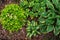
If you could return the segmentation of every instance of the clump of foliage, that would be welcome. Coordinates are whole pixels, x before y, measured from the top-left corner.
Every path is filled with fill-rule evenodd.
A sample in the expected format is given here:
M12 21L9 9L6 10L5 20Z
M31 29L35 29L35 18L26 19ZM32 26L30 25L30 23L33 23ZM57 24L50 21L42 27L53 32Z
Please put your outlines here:
M60 13L59 15L60 11L59 6L58 7L59 3L60 5L59 0L45 0L45 12L43 12L40 16L38 20L39 20L40 29L41 31L40 32L44 34L48 33L52 31L53 31L54 34L57 35L60 33L59 29L60 31L60 21L59 23L60 19Z
M40 0L21 0L20 2L20 6L24 8L24 9L33 20L34 17L38 17L38 15L41 15L39 14L45 11L45 6L44 2L46 1Z
M27 30L27 35L28 37L37 36L35 35L40 34L40 32L39 27L37 22L33 21L29 22L31 21L28 21L28 23L27 27L28 25Z
M46 9L47 11L46 12L52 15L51 16L47 17L54 20L53 21L51 21L51 23L53 22L53 24L52 24L53 26L52 27L47 27L48 30L46 30L50 32L50 31L53 31L55 35L58 35L60 33L59 29L60 30L60 14L59 13L60 13L60 5L59 4L60 4L59 0L46 0L46 5L47 7L46 7L47 9ZM49 30L51 30L49 31ZM49 21L49 20L48 20ZM54 21L54 22L53 21Z
M30 23L27 24L27 35L28 37L37 36L35 35L40 34L40 26L39 25L41 24L36 25L37 22L38 23L39 20L38 19L36 20L38 21L34 20L35 18L39 18L45 11L45 1L41 0L21 0L20 3L20 7L24 7L23 8L26 12L28 15L28 19L30 17L32 19ZM29 24L31 25L28 25ZM36 23L35 22L36 21Z
M35 27L35 28L39 26L39 29L40 29L40 33L42 33L45 34L51 32L52 30L55 35L58 35L60 33L60 14L59 13L60 13L60 5L59 4L60 4L60 2L59 2L60 0L22 0L20 1L20 6L23 7L23 8L28 13L28 16L30 16L30 18L32 18L32 22L35 17L39 18L37 20L39 21L36 21L38 24L37 26L36 25L33 27L33 25L30 26L30 25L27 26L28 29L26 30L30 32L27 32L28 35L30 35L30 37L36 34L33 33L36 30L34 28ZM32 23L29 23L32 24ZM34 30L34 31L31 30ZM39 31L36 31L39 32ZM35 27L36 26L36 27Z
M25 11L23 10L24 9L20 7L16 4L10 4L6 5L4 9L1 11L0 20L3 28L11 32L18 31L20 29L21 29L25 22L27 16L25 15Z

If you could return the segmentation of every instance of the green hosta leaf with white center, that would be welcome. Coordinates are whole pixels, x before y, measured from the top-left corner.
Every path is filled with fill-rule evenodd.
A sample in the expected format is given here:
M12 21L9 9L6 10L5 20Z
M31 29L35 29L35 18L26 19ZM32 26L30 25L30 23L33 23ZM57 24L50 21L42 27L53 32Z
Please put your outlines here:
M46 0L46 4L48 8L54 9L54 7L52 3L48 0Z
M54 27L55 26L49 25L47 27L47 33L53 31Z
M58 6L59 0L52 0L53 4L56 4L54 5Z
M57 36L60 32L60 26L56 26L54 29L54 34Z

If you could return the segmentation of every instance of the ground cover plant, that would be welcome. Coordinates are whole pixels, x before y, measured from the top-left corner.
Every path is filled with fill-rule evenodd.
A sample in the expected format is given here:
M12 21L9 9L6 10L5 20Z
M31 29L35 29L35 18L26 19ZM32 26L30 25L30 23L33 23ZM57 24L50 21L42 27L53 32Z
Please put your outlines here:
M1 11L0 19L1 25L2 23L3 28L11 32L18 31L20 29L21 29L25 22L26 16L24 11L23 8L20 7L16 4L8 4L10 5L6 5L4 9Z

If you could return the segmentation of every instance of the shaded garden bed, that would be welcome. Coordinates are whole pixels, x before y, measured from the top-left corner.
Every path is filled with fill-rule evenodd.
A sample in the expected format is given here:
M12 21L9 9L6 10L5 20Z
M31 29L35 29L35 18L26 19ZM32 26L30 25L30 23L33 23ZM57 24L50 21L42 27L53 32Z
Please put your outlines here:
M26 29L25 25L22 29L15 33L15 32L11 34L6 30L2 29L2 25L0 23L0 40L48 40L52 38L52 40L59 40L58 36L56 36L58 37L54 36L53 32L51 32L45 35L41 34L43 35L38 35L34 37L31 38L31 39L27 37L26 36ZM0 4L0 10L2 10L6 4L13 3L19 4L19 1L15 2L17 1L11 0L3 0ZM38 21L36 19L38 18L34 18L35 21ZM29 16L28 19L30 20L32 19L29 19Z

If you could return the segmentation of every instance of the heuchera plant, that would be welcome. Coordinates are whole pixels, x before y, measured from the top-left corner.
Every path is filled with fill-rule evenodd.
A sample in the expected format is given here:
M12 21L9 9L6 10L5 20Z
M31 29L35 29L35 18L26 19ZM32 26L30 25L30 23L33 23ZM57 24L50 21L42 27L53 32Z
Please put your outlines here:
M21 29L25 22L26 18L25 11L24 12L23 8L20 7L16 4L9 4L5 6L5 8L1 11L0 20L3 28L11 32L18 31L20 29Z

